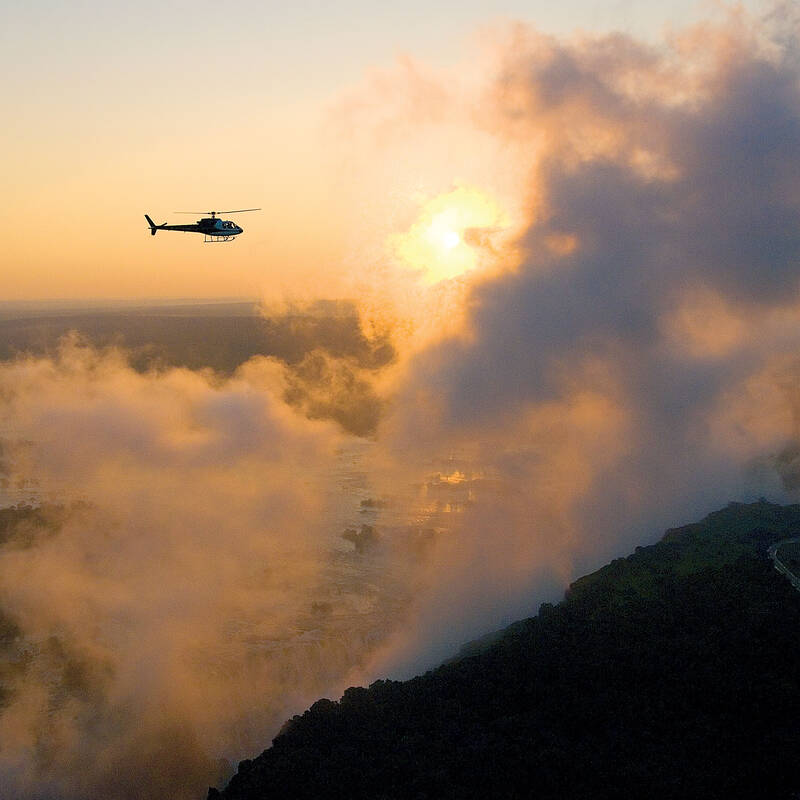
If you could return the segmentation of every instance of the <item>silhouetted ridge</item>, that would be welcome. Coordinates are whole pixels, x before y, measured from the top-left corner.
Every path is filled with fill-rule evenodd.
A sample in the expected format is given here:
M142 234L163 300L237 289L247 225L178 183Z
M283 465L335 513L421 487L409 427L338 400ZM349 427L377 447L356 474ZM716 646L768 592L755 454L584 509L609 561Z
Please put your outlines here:
M800 533L800 507L763 503L733 504L696 524L670 530L658 544L640 549L573 583L561 604L543 604L537 617L510 625L485 649L406 682L379 681L368 688L349 688L339 702L321 700L288 723L269 749L252 761L244 761L221 796L229 800L280 798L667 798L796 797L800 786L796 755L800 737L800 595L773 567L765 551L771 543Z

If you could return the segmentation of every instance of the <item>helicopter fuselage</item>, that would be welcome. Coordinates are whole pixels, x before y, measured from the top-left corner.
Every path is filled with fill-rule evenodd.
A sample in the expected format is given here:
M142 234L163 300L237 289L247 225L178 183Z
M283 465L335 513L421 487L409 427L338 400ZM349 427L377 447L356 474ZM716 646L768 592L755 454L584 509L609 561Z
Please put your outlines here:
M243 232L243 228L232 221L220 219L214 216L201 218L195 224L175 225L164 224L156 225L149 216L145 214L152 236L159 230L201 233L206 237L205 241L228 241Z
M172 225L156 226L160 230L173 230L187 232L194 232L203 233L212 236L235 236L242 233L243 229L231 221L212 218L199 219L196 224L180 225Z

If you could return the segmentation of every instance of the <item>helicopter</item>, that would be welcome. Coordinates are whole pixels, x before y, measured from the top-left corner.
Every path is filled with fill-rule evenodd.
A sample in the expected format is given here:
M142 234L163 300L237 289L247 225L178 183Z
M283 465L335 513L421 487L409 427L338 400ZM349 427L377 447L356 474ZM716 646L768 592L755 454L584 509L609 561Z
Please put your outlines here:
M179 225L168 225L166 222L157 226L146 213L145 217L150 227L151 235L155 235L158 230L167 230L187 232L195 232L204 234L204 243L233 241L234 237L242 233L243 229L232 221L219 219L217 215L249 212L262 210L258 208L252 208L228 211L192 212L177 211L172 213L181 214L204 214L211 215L200 218L195 224Z

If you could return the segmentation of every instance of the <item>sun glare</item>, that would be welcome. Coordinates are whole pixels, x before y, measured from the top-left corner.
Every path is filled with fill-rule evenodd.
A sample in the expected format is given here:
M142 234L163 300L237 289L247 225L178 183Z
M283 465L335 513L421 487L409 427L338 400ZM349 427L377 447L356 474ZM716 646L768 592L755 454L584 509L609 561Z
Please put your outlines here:
M445 232L443 239L443 244L446 249L450 250L457 246L461 243L461 238L460 234L456 231L450 231Z
M392 235L389 240L389 249L405 268L418 273L420 282L430 285L477 270L491 255L491 235L509 226L510 220L492 197L475 188L460 187L452 191L433 198L423 205L415 223L404 233Z

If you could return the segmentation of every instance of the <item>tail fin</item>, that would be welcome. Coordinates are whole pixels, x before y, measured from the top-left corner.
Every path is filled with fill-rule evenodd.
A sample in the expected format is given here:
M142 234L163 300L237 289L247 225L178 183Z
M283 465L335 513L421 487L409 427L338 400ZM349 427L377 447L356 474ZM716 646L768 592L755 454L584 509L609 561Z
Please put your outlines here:
M152 220L146 213L145 217L150 227L151 233L151 235L155 235L158 228Z

